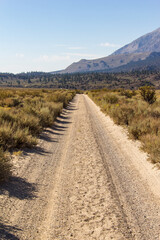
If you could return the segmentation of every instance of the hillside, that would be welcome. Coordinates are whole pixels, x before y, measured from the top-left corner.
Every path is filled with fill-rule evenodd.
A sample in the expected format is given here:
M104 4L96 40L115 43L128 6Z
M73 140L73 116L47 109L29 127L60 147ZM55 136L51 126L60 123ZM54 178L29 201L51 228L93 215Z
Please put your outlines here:
M136 53L153 52L160 52L160 28L158 28L158 29L139 38L129 44L126 45L113 53L113 55L126 54Z
M97 59L91 60L89 60L83 59L78 62L76 62L67 67L65 70L59 71L59 73L69 73L82 72L103 71L103 70L110 71L114 71L114 68L117 72L117 68L129 64L133 65L133 62L143 61L144 60L153 52L160 52L160 28L158 28L158 29L141 37L119 49L109 56ZM157 57L156 55L152 55L152 59L149 60L149 64L153 66L155 61L155 58L157 62ZM133 67L136 68L140 69L138 64ZM128 69L128 66L124 68ZM147 62L144 63L147 64Z
M125 72L132 71L136 70L136 71L140 70L158 71L160 70L160 52L152 52L147 58L143 60L133 61L132 61L125 65L120 66L116 68L109 70L112 72ZM106 72L109 72L108 68L107 70L106 68Z
M93 60L87 60L83 59L78 62L76 62L72 64L64 70L59 72L60 73L65 73L84 72L90 72L95 71L108 70L113 69L120 66L125 65L130 62L133 61L144 60L150 53L148 52L146 53L142 53L128 54L114 55L110 55L110 56L97 59Z

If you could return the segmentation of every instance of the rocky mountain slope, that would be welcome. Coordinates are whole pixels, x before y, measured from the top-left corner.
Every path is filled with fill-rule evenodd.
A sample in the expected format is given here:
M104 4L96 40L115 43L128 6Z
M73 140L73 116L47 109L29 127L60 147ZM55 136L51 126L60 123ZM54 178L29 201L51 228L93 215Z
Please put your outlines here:
M147 58L143 60L133 61L130 62L126 64L113 69L108 70L104 70L104 72L122 72L135 71L133 70L140 71L145 70L156 71L160 71L160 52L152 52Z
M113 55L126 54L136 53L153 52L160 52L160 28L158 28L158 29L139 38L127 45L126 45L113 53Z
M83 59L78 62L76 62L72 64L60 73L65 73L84 72L88 72L95 71L108 70L124 65L132 61L144 60L150 53L146 52L148 53L143 53L127 54L115 55L111 55L107 57L97 59L93 60L87 60Z
M139 61L142 61L149 57L152 52L160 52L160 28L158 28L158 29L139 38L127 45L114 52L112 55L98 59L90 60L83 59L78 62L76 62L67 67L65 70L59 71L59 73L67 73L82 72L103 71L113 71L118 68L129 64L135 62L139 63ZM149 62L150 62L150 65L154 65L154 55L153 55ZM138 68L138 64L133 67Z

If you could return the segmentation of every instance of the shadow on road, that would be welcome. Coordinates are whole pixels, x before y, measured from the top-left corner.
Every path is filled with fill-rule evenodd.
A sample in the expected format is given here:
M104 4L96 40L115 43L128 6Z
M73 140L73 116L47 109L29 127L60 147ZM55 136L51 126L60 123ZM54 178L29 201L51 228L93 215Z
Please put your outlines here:
M1 184L0 195L8 194L10 198L11 197L17 198L21 200L28 199L32 199L36 197L35 193L36 191L36 185L28 182L23 178L14 176L11 176L8 182Z
M8 194L10 198L11 197L17 198L21 200L26 199L32 199L36 197L35 193L36 191L36 185L28 182L23 178L15 176L10 176L9 181L5 183L0 186L0 195L3 195ZM47 142L58 142L59 140L58 136L64 135L64 133L72 122L70 120L70 116L69 116L71 112L77 110L75 106L75 99L73 99L73 101L69 103L69 105L64 109L63 110L61 114L57 119L54 124L52 128L48 128L40 135L40 139ZM24 149L23 154L27 156L31 156L30 153L34 154L35 153L41 155L48 156L52 154L52 152L48 151L40 146L36 146L36 147L29 149ZM57 139L53 136L57 134Z
M41 139L48 142L57 142L57 140L52 137L49 136L46 131L44 132L40 135L40 139ZM54 134L54 132L51 133Z
M0 223L0 239L13 240L19 240L19 238L15 236L15 235L17 231L21 231L21 229L19 229L19 228L8 225L7 225Z
M64 132L68 129L68 125L72 123L70 120L69 114L73 111L77 110L77 108L75 106L75 101L73 98L72 102L69 103L67 107L63 109L62 113L60 115L56 120L53 126L45 131L46 132L50 133L54 135L64 135Z
M49 151L47 151L43 148L39 146L35 146L34 148L29 149L25 148L27 149L24 149L23 154L25 156L30 156L30 154L34 154L35 153L41 155L45 155L43 156L48 155L53 153ZM55 142L57 142L56 140Z
M75 98L71 101L73 102L70 102L64 110L64 113L67 109L69 111L73 111L77 110L76 103L76 99Z

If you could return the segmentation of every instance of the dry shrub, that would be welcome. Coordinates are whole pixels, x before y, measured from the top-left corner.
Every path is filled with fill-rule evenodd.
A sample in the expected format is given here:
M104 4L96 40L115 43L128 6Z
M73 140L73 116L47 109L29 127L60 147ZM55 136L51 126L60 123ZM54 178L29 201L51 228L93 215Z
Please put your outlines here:
M141 140L142 140L143 144L143 149L149 153L150 153L150 157L149 159L154 163L160 163L160 135L158 136L150 134L146 134L148 135L144 135Z
M142 136L148 133L151 133L151 124L150 119L143 119L142 117L140 118L135 118L130 125L128 129L130 134L131 134L131 137L132 135L134 139L140 139L141 137Z
M36 139L31 135L30 134L28 129L27 128L21 129L22 128L17 128L17 125L15 124L6 123L4 122L0 127L0 146L3 150L7 150L15 148L30 147L35 145L36 143Z
M115 94L107 93L109 94L105 94L105 96L103 98L104 101L111 104L115 104L118 103L118 98Z
M156 107L153 109L151 109L151 116L154 118L160 118L160 107Z
M0 100L3 100L7 98L14 97L15 95L15 91L7 89L0 89Z
M0 182L5 181L10 176L11 172L11 165L9 157L5 154L7 153L4 153L2 149L0 149Z
M21 102L21 100L17 98L7 98L1 101L1 106L11 107L15 107L19 105Z
M11 113L12 112L4 109L0 109L0 123L4 122L4 121L8 122L12 122L13 124L15 117L15 115Z
M112 112L112 116L116 123L120 125L126 125L128 126L134 117L135 113L134 114L134 109L130 107L124 106L120 106L118 107L113 109Z
M136 91L128 90L122 89L121 88L120 93L121 96L125 96L127 98L133 98L131 97L136 96Z
M154 89L150 87L142 87L141 90L141 95L145 101L142 100L136 92L129 90L114 90L113 92L109 91L104 92L103 90L88 91L88 95L101 107L102 111L110 115L117 124L124 125L128 127L129 134L132 138L141 140L143 144L143 149L149 153L153 163L160 163L160 98L157 98L157 101L155 103L155 94L156 94ZM114 96L113 100L111 96ZM134 98L130 97L134 96ZM116 97L118 100L117 102Z
M143 100L150 104L153 104L156 100L156 96L155 89L153 87L149 86L144 86L139 88L141 96L142 96Z
M26 147L30 147L34 146L37 142L36 137L45 127L52 126L57 116L61 113L63 106L66 106L70 100L74 97L76 91L60 90L48 90L44 89L40 90L36 89L17 89L9 90L5 89L0 89L0 153L0 181L5 180L10 173L10 164L3 151L9 150L20 149Z
M17 121L17 126L22 129L28 128L27 129L29 130L30 134L35 135L39 134L41 132L42 128L41 124L40 126L40 121L38 117L30 114L24 113L26 114L22 113L18 113L20 114L17 114L16 123Z

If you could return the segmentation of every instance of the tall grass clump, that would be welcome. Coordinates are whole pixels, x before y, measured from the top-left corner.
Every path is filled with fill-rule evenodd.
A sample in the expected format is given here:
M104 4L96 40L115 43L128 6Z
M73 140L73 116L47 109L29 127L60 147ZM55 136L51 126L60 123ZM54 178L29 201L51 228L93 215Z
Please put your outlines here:
M15 149L20 149L26 147L30 148L36 144L38 135L44 128L52 126L55 120L59 115L64 107L70 102L77 92L66 90L49 90L43 89L39 90L35 89L12 89L14 90L6 89L0 89L0 182L3 178L5 180L10 173L10 166L8 158L6 158L5 152L8 151L12 152Z
M88 91L88 95L101 107L102 111L111 116L115 123L127 127L130 137L136 140L140 140L142 143L142 148L150 154L150 160L154 163L160 163L160 97L156 97L156 95L159 96L159 91L156 92L153 87L141 87L138 91L125 90L121 89L116 91L108 90L99 90L93 91L95 90Z

